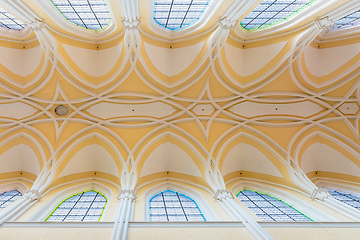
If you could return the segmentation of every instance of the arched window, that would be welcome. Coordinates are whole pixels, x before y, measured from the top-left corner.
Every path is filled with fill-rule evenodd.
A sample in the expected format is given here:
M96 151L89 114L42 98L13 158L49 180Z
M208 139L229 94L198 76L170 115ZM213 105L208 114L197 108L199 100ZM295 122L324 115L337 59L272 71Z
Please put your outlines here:
M330 194L336 199L342 202L359 210L360 210L360 197L349 193L345 193L333 190L329 190Z
M269 25L284 19L297 12L306 5L316 0L263 0L254 10L241 21L241 25L246 29L253 29L258 28Z
M19 19L9 12L2 7L0 5L0 26L6 28L16 30L20 30L24 28L25 26L25 24L19 20Z
M101 29L107 26L110 22L111 18L108 10L104 0L51 0L56 7L66 19L77 25L88 29L97 30Z
M254 191L242 190L237 196L245 205L263 221L272 221L279 222L283 221L287 222L292 221L298 222L303 221L314 221L309 218L297 210L280 200L265 194L259 193Z
M194 200L180 193L168 190L160 193L156 195L150 199L150 221L206 221L203 215Z
M209 0L189 0L185 1L181 0L155 0L154 15L154 20L160 25L171 30L182 28L193 24L202 17L202 16L210 2Z
M9 191L0 193L0 211L12 203L20 197L21 197L21 193L19 191L15 190L11 191Z
M354 26L359 24L360 22L360 10L358 10L354 12L343 17L336 21L333 27L333 29L338 29L340 28Z
M51 221L56 222L67 221L65 222L74 221L99 221L102 215L104 208L106 204L106 199L103 195L98 192L92 191L84 192L72 196L66 199L59 204L51 214L47 217L45 221Z

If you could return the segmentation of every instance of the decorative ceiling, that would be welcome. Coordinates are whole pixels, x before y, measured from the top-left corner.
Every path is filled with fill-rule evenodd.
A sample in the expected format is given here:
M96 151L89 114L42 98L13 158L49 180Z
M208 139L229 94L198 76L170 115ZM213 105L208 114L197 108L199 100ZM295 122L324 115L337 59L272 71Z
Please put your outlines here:
M192 183L214 191L226 188L228 184L240 178L271 182L311 192L319 179L360 183L360 161L359 128L360 84L359 79L360 47L359 26L355 24L333 28L336 21L360 9L360 2L347 0L316 0L283 20L256 29L246 30L240 23L262 5L260 0L201 1L208 5L200 15L173 27L162 23L157 17L160 0L125 1L121 0L89 1L99 4L97 10L79 6L64 6L67 1L33 0L19 1L2 0L1 6L26 25L0 29L0 161L2 165L0 176L2 183L18 181L41 192L59 185L92 179L109 182L120 188L133 189L154 181L171 178ZM60 105L67 107L69 112L57 115L55 108ZM108 9L109 18L96 15L105 13L100 9Z

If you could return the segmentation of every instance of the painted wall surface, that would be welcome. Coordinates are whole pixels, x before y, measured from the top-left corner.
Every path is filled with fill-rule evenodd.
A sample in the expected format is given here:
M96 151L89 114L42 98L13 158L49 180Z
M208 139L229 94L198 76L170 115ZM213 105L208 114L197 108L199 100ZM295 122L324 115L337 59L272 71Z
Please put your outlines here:
M223 228L131 228L129 234L129 240L152 239L166 240L170 239L175 240L191 239L204 240L217 240L221 239L232 240L247 240L251 239L250 235L242 228L235 229L231 228L221 229Z
M288 239L297 240L345 240L343 239L350 240L358 240L360 235L360 229L356 228L286 228L288 229L280 228L265 228L268 233L276 240L290 240Z
M6 228L2 227L0 230L0 239L3 240L49 240L62 240L85 239L93 240L98 239L110 239L112 231L112 228Z

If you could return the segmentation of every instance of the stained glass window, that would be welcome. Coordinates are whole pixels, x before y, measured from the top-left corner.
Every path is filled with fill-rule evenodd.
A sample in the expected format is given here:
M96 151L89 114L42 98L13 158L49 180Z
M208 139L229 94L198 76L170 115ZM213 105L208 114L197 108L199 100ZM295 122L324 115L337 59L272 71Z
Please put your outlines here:
M103 28L109 24L111 19L109 12L104 0L51 0L53 3L66 19L77 25L85 28L94 30L98 30Z
M69 222L76 221L99 221L102 215L104 208L106 204L106 199L103 195L98 192L92 191L84 192L72 196L66 199L58 205L58 206L49 216L45 221L59 222L64 221Z
M272 24L288 17L294 13L298 11L306 5L316 0L264 0L248 15L241 21L241 25L246 29L253 29Z
M263 221L280 222L308 222L312 220L297 210L280 200L265 194L259 193L254 191L242 190L237 196L245 205Z
M154 20L160 25L171 30L182 28L193 24L200 19L209 4L210 0L155 0L154 16Z
M336 199L342 202L359 210L360 210L360 197L358 196L352 195L354 194L339 192L340 191L329 190L330 194Z
M347 27L359 24L360 22L360 10L358 10L342 18L341 18L337 21L335 23L333 27L333 29L338 29L343 27Z
M26 25L22 22L12 14L4 9L4 8L0 6L0 26L6 28L10 29L19 30L23 29L25 26Z
M168 190L158 194L151 198L150 203L150 221L206 221L195 201L188 197L180 193Z
M19 191L15 190L11 191L5 192L0 193L0 210L4 209L6 207L12 203L20 197L21 197L21 193Z

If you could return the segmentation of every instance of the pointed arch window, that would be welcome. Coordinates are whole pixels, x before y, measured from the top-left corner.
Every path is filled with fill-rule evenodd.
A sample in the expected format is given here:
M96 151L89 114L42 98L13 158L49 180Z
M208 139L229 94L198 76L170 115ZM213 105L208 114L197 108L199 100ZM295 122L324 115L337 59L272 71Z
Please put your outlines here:
M83 27L87 29L97 30L101 29L105 27L110 23L111 19L109 11L106 4L105 4L104 0L51 0L51 1L66 19L79 26Z
M263 221L280 222L284 221L285 222L308 222L313 220L303 214L294 208L282 201L276 198L272 197L268 195L253 191L243 190L237 196L247 207Z
M340 29L338 28L348 27L352 26L357 25L360 23L360 10L359 10L343 17L336 21L333 27L333 29Z
M15 190L11 191L9 191L0 193L0 211L12 203L20 197L21 197L21 193L19 191Z
M8 11L4 9L4 8L0 6L0 26L6 28L16 30L20 30L24 28L25 27L25 23L22 22L16 17Z
M241 21L241 26L249 30L258 28L272 24L287 18L292 15L299 11L307 5L317 0L263 0L254 10Z
M102 215L104 209L107 202L106 198L100 193L95 191L86 191L88 192L83 192L72 196L66 199L59 204L55 209L45 220L46 221L59 222L63 221L67 222L78 221L99 221Z
M333 190L329 190L330 194L336 199L346 204L359 210L360 210L360 197L349 193L345 193L338 191Z
M167 190L159 193L152 197L149 204L150 212L150 221L206 221L198 206L194 200L180 193L171 190Z
M173 30L182 28L193 24L199 20L203 15L209 4L210 0L155 0L154 13L154 20L160 25L168 29Z

